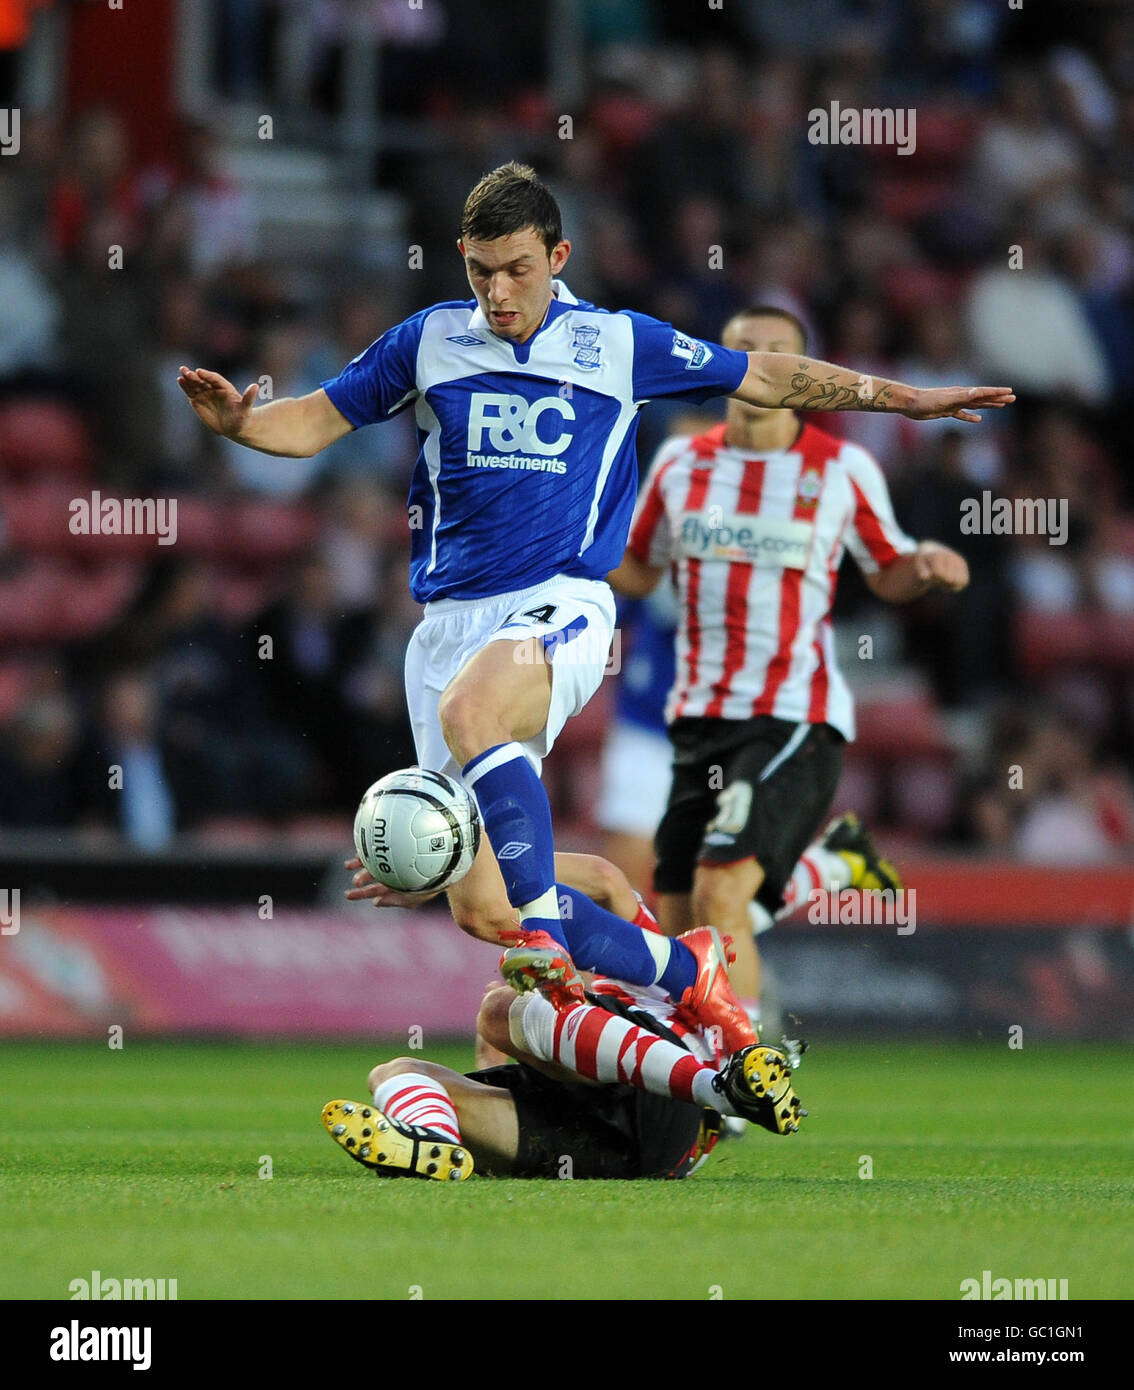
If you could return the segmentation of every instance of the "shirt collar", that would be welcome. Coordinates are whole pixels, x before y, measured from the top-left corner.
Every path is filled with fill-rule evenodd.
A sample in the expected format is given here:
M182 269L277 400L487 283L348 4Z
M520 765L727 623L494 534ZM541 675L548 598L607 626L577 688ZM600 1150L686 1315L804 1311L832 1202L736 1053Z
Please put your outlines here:
M552 279L553 297L543 324L533 337L537 336L558 313L557 304L563 306L575 306L579 302L562 280ZM468 327L470 331L491 331L488 321L477 304L469 318Z

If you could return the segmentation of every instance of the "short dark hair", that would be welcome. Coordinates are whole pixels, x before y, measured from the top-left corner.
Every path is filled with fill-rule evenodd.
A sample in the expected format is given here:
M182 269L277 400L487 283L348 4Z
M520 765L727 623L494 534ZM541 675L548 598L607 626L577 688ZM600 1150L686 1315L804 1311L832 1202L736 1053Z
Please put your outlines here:
M533 228L544 244L549 254L562 239L562 222L560 210L554 196L530 166L513 161L503 165L482 176L466 199L460 225L461 238L489 241Z
M756 304L744 308L731 315L724 328L736 320L757 317L769 317L778 318L788 322L794 326L800 335L802 350L806 350L808 342L808 330L799 317L790 311L770 304Z

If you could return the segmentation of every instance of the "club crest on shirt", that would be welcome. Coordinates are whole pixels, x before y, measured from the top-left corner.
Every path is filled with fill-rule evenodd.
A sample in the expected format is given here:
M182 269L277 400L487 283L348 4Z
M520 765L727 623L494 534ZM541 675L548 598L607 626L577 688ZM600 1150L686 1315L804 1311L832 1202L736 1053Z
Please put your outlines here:
M809 468L804 470L800 477L797 487L797 506L811 509L816 506L822 489L823 481L821 473L816 468Z
M596 369L601 365L600 360L601 348L595 346L599 335L599 327L592 325L582 325L575 328L572 346L575 351L574 361L577 366L587 370Z

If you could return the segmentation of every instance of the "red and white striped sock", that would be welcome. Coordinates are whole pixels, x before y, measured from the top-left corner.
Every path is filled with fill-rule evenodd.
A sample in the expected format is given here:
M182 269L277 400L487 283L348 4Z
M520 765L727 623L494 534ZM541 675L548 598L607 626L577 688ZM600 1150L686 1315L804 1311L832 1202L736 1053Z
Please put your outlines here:
M374 1105L392 1120L426 1129L453 1143L462 1143L457 1113L448 1094L442 1085L431 1077L418 1073L401 1073L382 1082L373 1092Z
M846 860L836 852L825 849L818 843L814 843L805 850L796 865L784 893L784 903L775 915L777 919L790 914L803 904L809 901L809 893L818 889L840 889L849 885L852 877L850 866Z
M682 1048L596 1005L580 1005L559 1014L538 994L522 996L522 1009L514 1004L512 1017L513 1038L523 1050L541 1060L553 1062L597 1082L629 1084L652 1093L720 1111L723 1099L711 1086L717 1071Z

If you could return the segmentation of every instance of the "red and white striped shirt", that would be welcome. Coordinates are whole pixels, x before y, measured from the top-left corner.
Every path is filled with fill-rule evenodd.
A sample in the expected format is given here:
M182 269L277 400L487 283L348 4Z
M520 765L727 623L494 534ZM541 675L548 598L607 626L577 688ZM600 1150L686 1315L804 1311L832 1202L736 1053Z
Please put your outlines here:
M677 677L667 702L666 717L699 716L740 720L764 714L799 723L829 723L850 740L855 734L850 692L836 665L830 619L839 565L847 549L865 573L874 574L917 546L896 522L883 474L873 457L858 445L832 437L807 422L792 446L766 454L725 446L723 423L698 437L669 439L659 450L639 499L628 546L637 559L651 566L673 565L682 611L677 638Z

